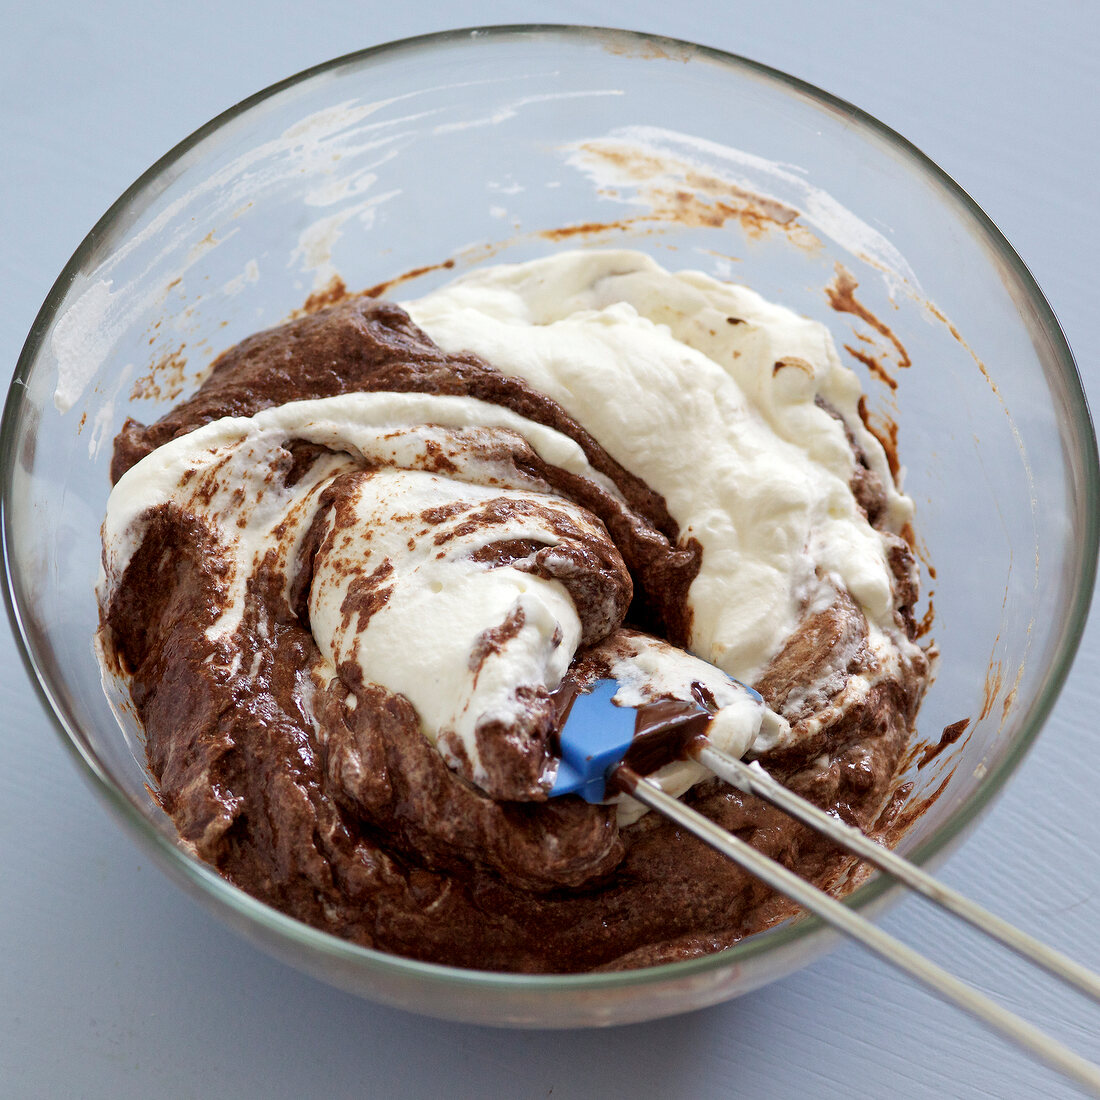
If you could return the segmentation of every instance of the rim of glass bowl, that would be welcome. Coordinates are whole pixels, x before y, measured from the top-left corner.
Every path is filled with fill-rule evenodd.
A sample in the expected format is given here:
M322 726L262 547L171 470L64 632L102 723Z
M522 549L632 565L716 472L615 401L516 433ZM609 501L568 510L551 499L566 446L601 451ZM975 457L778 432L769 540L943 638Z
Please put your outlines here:
M571 41L594 38L707 61L758 77L812 100L819 108L844 114L852 124L880 138L939 190L972 234L984 239L1014 275L1051 346L1069 397L1068 434L1084 472L1086 491L1075 501L1084 536L1074 601L1050 666L1017 737L1000 764L990 770L967 801L909 856L918 865L933 857L988 806L1033 743L1050 712L1068 674L1085 625L1095 580L1100 529L1100 468L1090 414L1074 359L1057 319L1029 270L994 224L957 183L909 141L861 109L798 78L738 55L668 37L606 27L545 24L518 24L449 30L398 40L351 53L311 67L255 93L200 127L160 158L117 199L80 244L48 293L22 349L8 394L0 434L0 537L3 547L5 600L22 659L39 697L70 752L101 795L129 827L156 849L159 855L223 906L310 950L360 966L468 986L520 989L546 988L594 991L675 979L729 966L826 931L822 922L810 916L751 937L723 951L695 959L612 973L539 975L498 973L422 962L353 944L291 918L244 893L164 837L114 782L79 729L73 728L54 701L51 686L35 659L16 604L9 546L11 481L16 457L15 434L25 395L24 384L68 288L100 240L137 205L173 165L217 130L272 96L322 74L398 52L425 51L473 40L539 38ZM902 888L884 876L877 876L848 896L844 902L856 910Z

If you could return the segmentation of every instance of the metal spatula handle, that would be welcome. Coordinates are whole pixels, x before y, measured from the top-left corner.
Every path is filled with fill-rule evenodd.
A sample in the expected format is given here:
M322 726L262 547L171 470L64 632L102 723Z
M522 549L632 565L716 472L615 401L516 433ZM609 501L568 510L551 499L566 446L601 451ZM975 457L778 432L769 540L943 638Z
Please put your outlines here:
M748 764L701 742L691 753L709 770L745 793L754 795L776 806L846 849L894 877L902 883L1087 995L1100 1003L1100 977L949 887L896 853L871 839L857 829L824 812L774 779L758 764Z
M622 764L614 770L615 781L627 794L670 819L778 891L940 995L999 1031L1100 1098L1100 1068L974 989L844 905L659 788ZM1077 965L1063 959L1055 969L1057 973L1067 964L1074 973L1074 985L1091 993L1096 986L1096 976L1089 974L1088 981L1080 982ZM733 759L721 753L723 766ZM837 842L849 848L847 836Z

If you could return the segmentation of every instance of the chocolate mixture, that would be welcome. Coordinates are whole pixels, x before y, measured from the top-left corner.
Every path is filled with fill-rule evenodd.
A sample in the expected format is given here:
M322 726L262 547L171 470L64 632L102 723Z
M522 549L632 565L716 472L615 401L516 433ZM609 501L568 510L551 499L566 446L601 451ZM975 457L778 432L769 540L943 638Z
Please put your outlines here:
M227 601L227 571L208 526L184 507L159 506L102 617L103 649L129 679L161 801L186 843L237 886L294 917L357 943L429 961L495 970L561 972L648 965L719 950L789 914L788 905L735 866L651 813L620 830L614 809L575 799L494 800L452 770L422 732L408 699L362 681L357 667L341 666L338 681L319 691L311 675L319 660L305 596L323 537L306 538L288 585L273 555L252 573L232 665L206 633ZM410 391L471 396L507 407L574 438L594 468L613 480L622 498L540 459L521 444L507 458L519 470L600 517L614 546L574 539L570 567L549 563L542 547L496 542L492 559L564 579L584 622L594 606L615 608L613 620L587 633L573 673L581 682L600 672L626 625L685 645L691 626L686 592L699 568L699 544L681 538L661 496L617 464L556 402L472 356L446 356L393 304L358 298L248 339L224 355L197 394L149 428L128 420L116 441L112 479L166 441L222 416L245 416L288 401L360 391ZM873 667L864 617L847 593L838 592L832 606L808 616L755 685L770 706L789 720L797 736L761 761L779 780L852 823L871 829L888 798L928 674L919 651L847 709L834 706L850 677ZM833 884L850 864L846 856L766 804L710 779L683 798L726 828L820 884ZM892 541L898 623L912 636L913 561L903 541ZM857 452L856 496L874 524L883 488ZM317 444L290 445L281 475L289 485L325 453ZM555 710L543 692L525 736L551 747ZM479 749L493 767L493 743L507 744L509 731L479 731ZM342 481L336 479L324 506L338 513ZM500 754L498 782L507 785L512 765ZM384 587L361 591L361 613ZM487 653L504 636L484 638Z

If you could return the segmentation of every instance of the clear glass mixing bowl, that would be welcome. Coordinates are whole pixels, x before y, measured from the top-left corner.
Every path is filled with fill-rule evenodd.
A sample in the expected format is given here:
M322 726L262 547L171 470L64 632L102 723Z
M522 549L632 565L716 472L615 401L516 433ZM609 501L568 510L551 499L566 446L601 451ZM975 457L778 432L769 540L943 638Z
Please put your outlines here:
M572 1027L649 1019L721 1001L784 975L828 948L833 936L812 919L789 923L708 958L622 973L537 978L426 965L350 945L298 923L249 898L178 847L172 826L149 797L140 736L129 713L112 711L93 652L96 579L112 437L128 414L148 422L197 381L216 353L253 331L287 318L309 295L388 284L391 294L411 297L480 262L526 259L557 248L623 245L649 250L668 267L697 267L747 285L829 325L864 380L870 411L887 435L895 427L935 609L933 633L943 659L920 716L919 737L934 745L948 723L970 719L965 736L923 768L910 767L914 800L944 789L901 843L910 858L933 865L987 807L1037 735L1067 674L1089 605L1097 554L1097 457L1089 416L1070 352L1049 307L1017 255L967 195L906 141L855 108L792 78L739 58L681 42L601 29L519 27L458 31L387 45L327 63L258 94L203 127L150 168L96 225L58 278L29 334L8 397L2 429L2 527L9 608L33 679L76 758L115 815L183 887L248 937L290 963L360 995L441 1017L491 1024ZM849 897L852 906L870 910L896 893L876 879ZM859 283L852 301L837 264Z

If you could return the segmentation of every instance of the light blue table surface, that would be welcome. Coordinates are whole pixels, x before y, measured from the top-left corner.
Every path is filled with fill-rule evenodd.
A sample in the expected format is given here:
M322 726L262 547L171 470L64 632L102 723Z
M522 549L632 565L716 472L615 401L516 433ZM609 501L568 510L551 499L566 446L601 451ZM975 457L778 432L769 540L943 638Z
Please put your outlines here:
M13 1097L271 1096L474 1097L1058 1097L1078 1095L1054 1074L847 944L803 972L735 1002L667 1021L597 1032L500 1032L432 1021L368 1004L300 975L247 946L172 885L118 829L76 772L34 697L6 626L0 633L0 1094ZM1094 405L1100 404L1097 183L1100 178L1100 5L1089 0L876 3L869 0L599 4L586 0L277 4L204 0L169 5L103 0L96 5L7 3L0 20L0 363L9 373L45 293L80 240L117 195L172 144L231 104L283 76L350 50L445 27L524 22L610 24L663 33L737 52L791 72L865 108L911 139L968 190L1005 233L1035 274L1064 326ZM1094 616L1066 689L1040 741L988 818L942 871L945 880L1100 969L1100 742L1095 711L1100 678L1100 617ZM911 901L891 911L882 924L1004 996L1005 1002L1100 1061L1100 1008L1085 1005Z

